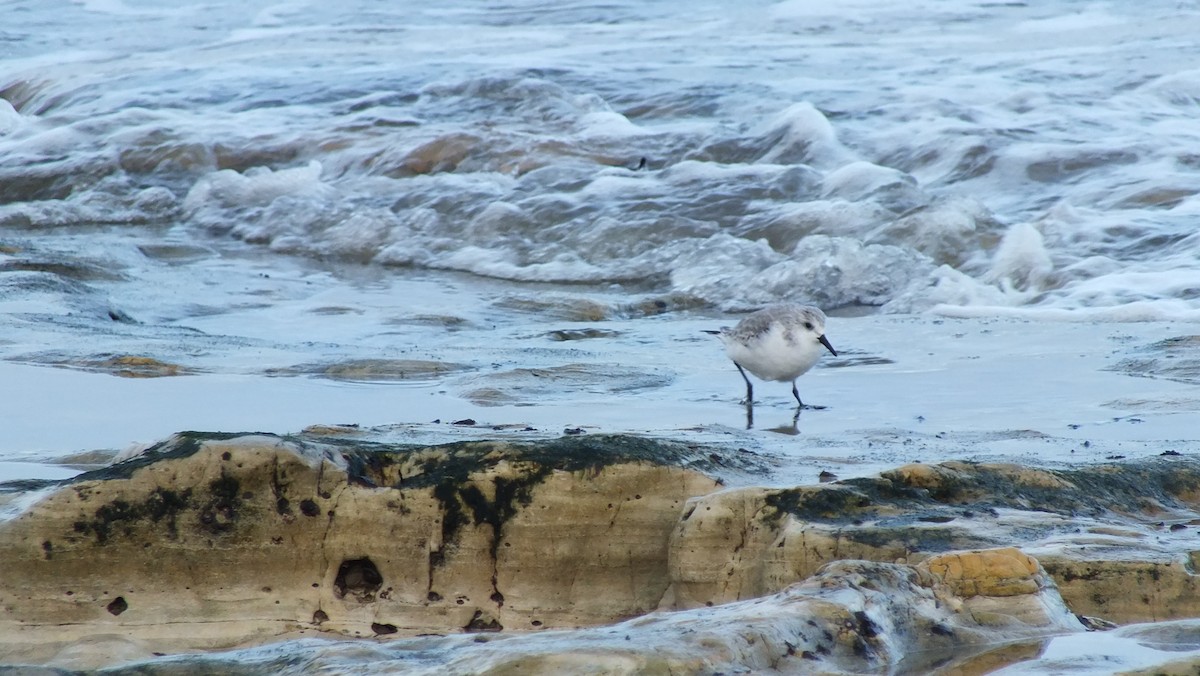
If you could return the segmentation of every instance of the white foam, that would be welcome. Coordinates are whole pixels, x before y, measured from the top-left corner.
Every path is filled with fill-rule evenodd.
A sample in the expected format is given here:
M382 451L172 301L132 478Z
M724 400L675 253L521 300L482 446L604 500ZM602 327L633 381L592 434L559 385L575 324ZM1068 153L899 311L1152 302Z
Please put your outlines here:
M1100 322L1120 323L1141 322L1200 322L1200 310L1183 301L1173 300L1137 301L1120 305L1071 309L1065 308L1029 306L1025 307L1014 307L1003 304L1007 298L987 293L979 293L967 299L975 303L940 304L927 308L935 314L947 317L964 318L998 317L1038 321L1067 322L1086 324ZM915 309L927 309L923 306Z
M909 313L933 310L941 314L955 316L958 307L989 308L979 314L986 315L997 314L999 308L1008 308L1021 301L1021 296L1013 297L993 285L986 284L948 265L941 265L931 272L926 283L912 286L882 306L883 311L893 313Z
M881 166L866 161L853 161L826 174L823 181L824 197L837 197L853 201L860 201L881 190L897 186L906 187L915 186L916 182L913 177L895 169Z
M514 253L509 250L497 250L467 245L446 255L437 257L428 262L429 267L469 272L485 276L513 280L537 282L596 282L612 279L612 271L590 264L572 253L564 252L548 261L523 263L516 261Z
M691 160L683 160L669 166L663 171L662 178L671 185L679 188L694 187L700 184L716 181L729 182L741 180L752 180L756 181L767 180L776 176L785 168L781 165L766 163L742 164L724 164Z
M802 158L807 162L816 166L835 166L852 159L852 154L841 144L831 123L811 102L803 101L790 106L776 115L756 131L759 136L779 136L778 141L760 160L767 163L777 162L790 163Z
M1043 289L1048 282L1054 266L1046 249L1043 236L1031 223L1019 223L1009 228L994 255L991 267L985 276L985 280L999 283L1007 289L1024 291L1031 297Z
M610 111L600 111L585 113L579 120L577 125L582 135L594 137L605 137L614 138L639 136L649 134L648 130L644 129L633 123L626 116Z
M729 309L749 309L761 306L761 298L756 297L745 300L748 281L761 271L786 259L783 255L772 250L765 240L751 241L720 233L703 240L693 249L674 257L674 263L671 273L671 286L676 292L720 301Z
M231 170L223 170L207 175L193 186L184 200L184 208L190 212L212 205L224 208L267 206L280 197L289 196L319 197L332 195L332 189L321 181L322 165L314 159L304 166L287 169L274 170L268 167L254 167L243 173Z
M888 245L864 245L857 239L814 235L799 241L789 261L775 265L763 271L755 281L769 294L784 297L799 295L827 307L838 307L846 305L883 305L924 275L933 265L927 258L910 250Z
M8 100L0 98L0 135L11 134L23 124L24 120L20 113L19 114Z
M366 209L351 213L323 231L319 253L330 254L343 258L360 262L370 262L384 244L395 240L398 235L397 230L403 229L398 220L390 211L377 209ZM291 246L303 247L302 237L294 237L289 240ZM272 249L283 249L283 245L278 239L272 242Z
M873 201L854 202L838 199L809 201L790 203L771 209L773 220L782 224L790 230L805 234L820 234L852 237L863 239L881 225L894 219L894 215Z
M938 203L917 210L892 222L885 223L867 237L867 241L883 243L906 247L922 253L939 263L949 264L957 268L963 267L984 255L990 235L999 225L990 215L987 209L974 200L958 199Z

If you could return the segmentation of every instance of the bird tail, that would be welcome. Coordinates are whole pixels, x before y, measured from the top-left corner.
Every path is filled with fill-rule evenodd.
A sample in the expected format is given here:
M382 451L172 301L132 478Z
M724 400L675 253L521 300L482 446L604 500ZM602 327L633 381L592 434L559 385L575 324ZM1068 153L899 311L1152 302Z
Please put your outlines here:
M702 330L702 332L713 335L720 335L722 331L716 330Z

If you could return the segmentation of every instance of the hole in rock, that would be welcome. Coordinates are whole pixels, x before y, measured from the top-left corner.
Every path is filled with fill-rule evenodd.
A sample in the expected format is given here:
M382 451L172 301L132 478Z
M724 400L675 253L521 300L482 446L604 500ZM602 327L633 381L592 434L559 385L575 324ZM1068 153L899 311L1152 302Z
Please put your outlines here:
M314 517L320 513L320 508L312 499L306 499L300 502L300 510L305 516Z
M110 602L106 607L106 608L112 615L117 616L128 610L128 605L125 599L119 596Z
M349 595L356 597L362 603L374 601L375 593L382 587L383 579L374 563L369 558L346 560L340 566L334 582L334 592L339 599Z

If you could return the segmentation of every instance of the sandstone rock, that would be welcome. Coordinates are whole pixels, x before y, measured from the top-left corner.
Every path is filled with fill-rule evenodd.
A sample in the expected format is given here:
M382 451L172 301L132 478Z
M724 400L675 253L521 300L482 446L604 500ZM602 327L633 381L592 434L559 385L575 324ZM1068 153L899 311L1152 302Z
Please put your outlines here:
M985 555L978 552L953 552L928 558L921 565L937 576L960 597L967 598L982 596L1003 597L1033 594L1045 586L1037 561L1016 549L1009 549L998 552L993 550Z
M82 668L143 658L153 674L153 654L253 645L307 636L376 638L368 659L416 672L550 673L593 669L608 673L755 671L923 670L947 663L978 674L1013 661L1039 658L1026 642L1065 632L1105 626L1105 622L1200 616L1195 576L1200 463L1184 457L1064 470L956 462L907 466L873 477L791 488L724 487L716 476L755 469L742 454L623 436L584 435L531 443L471 442L412 448L372 443L362 430L327 428L304 437L183 433L126 461L59 485L16 517L0 523L0 661ZM300 641L279 651L313 660L364 659L361 647ZM195 660L222 665L220 655Z
M105 371L121 377L136 378L145 378L166 377L191 374L195 370L175 364L167 363L150 357L130 355L119 355L104 359L86 360L82 361L82 368Z
M746 487L693 498L671 537L671 586L660 608L681 609L746 599L773 593L808 577L828 562L847 559L916 563L942 552L1017 545L1041 562L1074 612L1121 622L1200 616L1200 592L1193 571L1200 547L1193 528L1170 530L1165 523L1190 523L1200 502L1200 462L1173 456L1135 464L1093 466L1067 470L1032 469L1013 465L948 462L933 466L909 465L872 477L785 489Z
M152 357L137 355L101 355L79 356L56 353L42 353L22 356L23 360L35 363L49 364L67 368L98 372L126 378L154 378L190 375L200 372L196 369L177 364L162 361Z
M318 364L302 364L284 368L267 369L267 375L314 375L335 380L375 382L413 380L429 380L438 378L448 374L469 370L469 366L455 363L426 360L406 359L359 359L332 363Z
M0 527L0 565L7 583L0 588L0 650L46 656L62 645L99 634L118 634L164 651L223 647L302 630L361 636L588 625L641 614L655 607L667 585L666 541L687 498L715 489L715 480L680 465L710 463L706 456L679 446L631 438L580 437L528 447L485 442L412 449L306 444L274 437L182 434L130 461L83 475Z
M620 364L573 363L543 368L518 368L502 371L485 373L466 379L460 383L464 397L481 406L521 403L530 404L567 389L618 393L665 386L674 376L662 369L638 367Z
M727 672L838 673L888 672L902 665L908 673L927 672L953 656L958 659L1003 641L1085 630L1061 601L1049 579L1034 561L1012 549L969 552L960 556L975 562L956 581L985 588L997 570L1032 567L1023 577L1043 584L1027 593L993 599L993 609L1008 620L1000 625L992 615L967 608L968 601L926 567L844 560L826 565L814 577L767 597L722 606L670 613L657 613L606 628L576 631L568 641L553 635L530 636L498 646L462 647L441 667L450 673L565 674L570 665L588 664L592 673L621 674L707 674Z
M964 608L966 602L938 576L921 567L859 561L841 561L829 565L807 581L762 598L713 607L666 613L658 612L605 627L499 636L482 641L454 637L398 640L366 650L347 644L294 642L265 665L260 655L253 655L256 666L269 673L284 671L300 657L307 669L358 669L374 673L539 675L580 674L634 675L639 674L794 673L923 673L962 666L970 674L973 667L1037 657L1036 651L1021 643L1014 652L1012 641L1085 631L1049 586L1028 594L996 598L996 608L1009 620L1002 624ZM965 553L982 565L967 569L988 576L986 571L1026 560L1013 549ZM251 653L200 661L197 670L216 672L236 669ZM141 666L141 674L165 673L166 667ZM1046 579L1036 565L1030 576Z

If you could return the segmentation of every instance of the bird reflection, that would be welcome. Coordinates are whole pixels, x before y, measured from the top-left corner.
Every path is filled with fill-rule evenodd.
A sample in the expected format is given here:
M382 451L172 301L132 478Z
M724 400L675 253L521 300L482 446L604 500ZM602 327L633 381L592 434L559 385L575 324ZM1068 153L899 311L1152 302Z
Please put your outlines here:
M771 428L766 428L765 431L794 436L800 433L798 423L802 408L798 406L791 419L790 424L786 424ZM752 401L747 401L745 405L746 413L746 429L749 430L753 429L754 423L754 409Z

